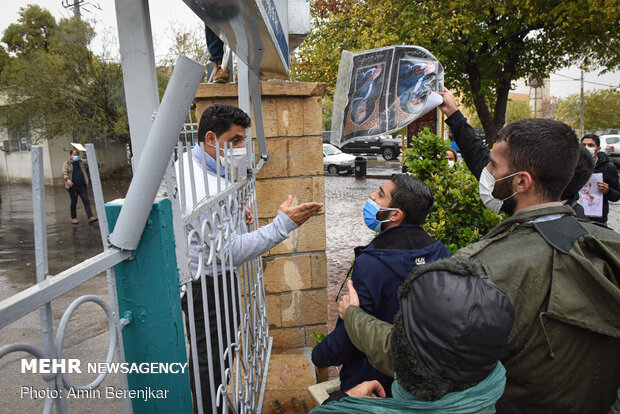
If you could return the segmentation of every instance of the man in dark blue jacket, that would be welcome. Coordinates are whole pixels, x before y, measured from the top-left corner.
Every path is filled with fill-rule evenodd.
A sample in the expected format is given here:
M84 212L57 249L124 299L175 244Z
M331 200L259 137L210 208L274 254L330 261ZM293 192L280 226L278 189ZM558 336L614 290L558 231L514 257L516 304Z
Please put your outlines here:
M450 256L449 252L443 244L429 236L422 227L426 217L432 208L433 196L431 189L423 182L405 174L398 174L371 194L364 208L364 221L370 229L379 233L368 245L355 248L355 260L350 273L360 299L360 307L370 314L391 324L399 308L398 289L408 276L412 269L419 265ZM341 386L343 390L347 390L363 381L378 380L389 395L393 378L383 374L371 366L366 356L351 343L342 321L338 319L334 330L319 344L313 349L312 360L317 367L342 366L340 373Z

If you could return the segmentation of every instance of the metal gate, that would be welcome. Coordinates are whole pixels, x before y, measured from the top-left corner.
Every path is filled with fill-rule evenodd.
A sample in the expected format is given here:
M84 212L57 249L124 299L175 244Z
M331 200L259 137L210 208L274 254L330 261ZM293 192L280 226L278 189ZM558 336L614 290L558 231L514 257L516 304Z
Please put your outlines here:
M0 348L0 358L14 352L26 352L38 360L63 362L63 345L66 331L71 318L81 305L88 302L95 303L101 307L107 318L109 331L109 342L106 363L111 363L116 356L117 362L124 362L123 344L120 340L122 327L127 321L119 319L114 271L114 266L130 257L132 252L115 249L107 244L108 231L101 186L93 144L87 144L86 149L90 164L91 178L104 252L56 275L49 275L45 216L46 216L43 174L43 146L32 146L32 188L34 220L36 274L37 284L11 297L0 302L0 329L39 309L41 329L43 340L43 349L29 343L17 343L5 345ZM57 413L67 413L66 392L87 391L97 389L109 373L104 372L97 376L95 380L88 384L74 384L61 372L41 374L45 384L43 413L51 413L55 406ZM52 301L105 271L106 271L109 302L97 295L84 295L74 300L64 312L55 331L52 318ZM125 412L132 413L131 400L124 398ZM128 388L126 375L120 374L121 387Z
M192 147L187 143L179 143L177 150L178 158L176 169L183 223L187 230L188 254L188 277L182 281L182 294L186 296L195 388L198 412L215 412L260 412L271 351L272 339L269 335L261 256L247 257L234 256L232 245L239 234L258 229L257 219L246 228L246 217L257 217L255 173L259 171L254 164L251 143L247 143L250 165L235 166L231 148L223 148L225 156L220 158L220 147L216 147L216 169L220 174L207 173L204 144L200 144L202 175L194 176ZM198 349L206 350L208 363L208 385L201 384ZM194 289L200 289L198 311L210 316L195 320ZM202 329L206 333L204 344L197 343L196 329ZM214 312L217 323L211 320ZM211 336L216 344L212 346ZM214 324L219 329L213 331Z

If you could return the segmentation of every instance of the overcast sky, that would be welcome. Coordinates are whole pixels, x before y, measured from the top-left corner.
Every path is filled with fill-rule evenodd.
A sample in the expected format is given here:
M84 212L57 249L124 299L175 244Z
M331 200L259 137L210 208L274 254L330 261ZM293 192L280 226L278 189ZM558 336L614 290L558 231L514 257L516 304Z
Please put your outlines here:
M166 54L170 45L170 25L181 25L187 29L195 27L202 28L202 23L181 0L153 0L149 1L156 58ZM117 37L116 18L113 0L96 0L85 6L82 14L83 18L94 21L97 36L92 45L95 52L100 53L102 49L102 42L105 32ZM2 0L0 19L0 32L4 31L9 24L17 21L19 8L29 3L38 5L49 10L57 19L71 15L72 11L65 9L62 5L62 0L34 0L30 1ZM552 96L564 97L580 91L580 70L576 67L570 67L558 71L550 76ZM611 86L620 87L620 70L612 73L601 75L596 72L586 73L584 86L586 90L597 89L607 89ZM99 5L100 9L92 6Z

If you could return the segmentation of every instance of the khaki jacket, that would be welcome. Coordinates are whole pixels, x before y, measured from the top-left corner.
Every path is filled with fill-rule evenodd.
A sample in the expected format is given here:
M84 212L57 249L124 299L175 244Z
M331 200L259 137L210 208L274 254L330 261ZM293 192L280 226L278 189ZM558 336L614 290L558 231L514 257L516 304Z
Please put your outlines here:
M73 165L71 160L68 160L63 163L62 168L62 176L64 184L66 189L70 188L66 182L68 178L72 180L73 170ZM84 167L84 163L81 159L78 162L82 171L85 181L87 187L89 184L89 180L88 176Z
M530 221L540 217L556 214L575 215L569 206L552 206L525 212L521 211L504 221L480 241L458 251L454 256L471 258L479 262L489 277L510 297L516 316L508 345L500 358L507 371L507 382L504 398L524 404L534 413L606 413L615 400L620 382L620 235L605 227L592 223L575 222L583 230L581 235L563 252L545 239L550 234L544 234ZM345 326L352 342L368 355L386 353L390 348L386 325L369 321L360 309L349 309L345 318ZM392 370L384 357L373 357L370 362L379 364L379 370Z

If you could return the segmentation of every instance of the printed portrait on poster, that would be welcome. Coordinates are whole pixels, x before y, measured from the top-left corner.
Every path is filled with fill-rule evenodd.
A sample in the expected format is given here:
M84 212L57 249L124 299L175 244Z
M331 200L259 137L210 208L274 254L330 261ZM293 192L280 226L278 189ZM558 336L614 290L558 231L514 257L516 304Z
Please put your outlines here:
M382 76L384 64L379 64L372 66L358 69L355 78L355 92L351 103L350 118L355 125L363 125L372 115L377 113L379 109L378 106L383 83L383 76Z
M344 140L360 136L369 136L376 134L385 129L385 89L387 77L390 72L392 49L380 49L357 54L353 58L351 64L350 84L348 94L347 105L344 111L344 127L342 133Z
M403 112L412 115L420 114L424 107L426 101L434 86L433 80L437 78L435 71L436 66L434 62L424 60L400 59L398 67L397 91L396 96L398 108Z

